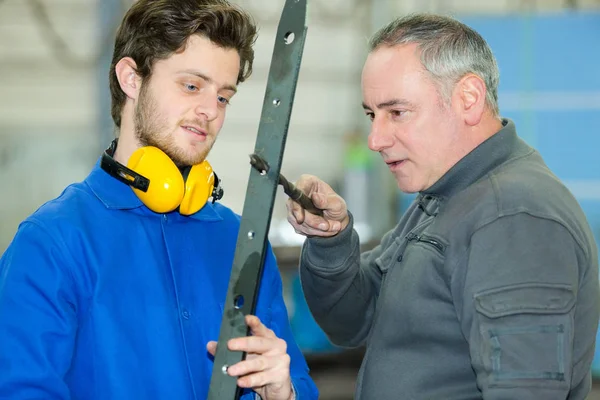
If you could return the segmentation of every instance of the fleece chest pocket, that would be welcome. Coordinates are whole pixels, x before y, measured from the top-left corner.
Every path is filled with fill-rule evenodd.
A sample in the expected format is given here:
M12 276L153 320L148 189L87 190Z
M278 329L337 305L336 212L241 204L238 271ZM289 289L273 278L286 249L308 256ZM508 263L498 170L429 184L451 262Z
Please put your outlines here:
M571 347L573 332L572 312L575 302L575 296L570 285L532 283L508 286L479 293L474 296L476 316L478 323L477 348L479 353L475 357L481 360L487 383L491 387L537 386L562 388L568 387L571 377Z

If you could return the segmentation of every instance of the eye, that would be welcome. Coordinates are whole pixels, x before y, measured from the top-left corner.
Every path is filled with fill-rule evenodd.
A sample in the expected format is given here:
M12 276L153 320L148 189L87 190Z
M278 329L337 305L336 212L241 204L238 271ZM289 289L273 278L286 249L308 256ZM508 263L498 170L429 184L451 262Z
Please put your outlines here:
M365 114L372 122L374 119L374 113L372 112L366 112Z
M406 111L400 110L391 110L390 113L394 118L401 117L405 112Z
M223 105L228 105L230 102L230 100L225 97L221 96L218 96L218 102Z
M185 89L190 92L195 92L199 90L199 88L195 85L187 83L185 83L184 86Z

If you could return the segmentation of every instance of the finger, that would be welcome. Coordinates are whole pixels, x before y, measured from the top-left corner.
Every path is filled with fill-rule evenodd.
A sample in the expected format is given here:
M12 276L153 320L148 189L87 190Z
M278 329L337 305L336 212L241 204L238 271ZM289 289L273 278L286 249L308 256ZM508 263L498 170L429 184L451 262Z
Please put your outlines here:
M287 219L290 224L294 229L296 233L303 234L311 233L315 231L325 231L329 230L329 221L322 217L318 216L308 213L304 214L304 219L302 223L298 222L292 214L292 216L288 215Z
M294 184L295 186L306 194L310 194L314 191L316 191L320 183L320 179L315 176L307 174L302 174L299 178Z
M294 219L298 224L302 224L304 221L305 210L297 203L291 199L289 197L286 203L286 207L288 211L288 220L290 220L290 217Z
M332 237L338 234L340 232L338 231L330 231L328 230L324 231L317 229L304 229L305 234L304 232L303 234L308 237L318 237L327 238Z
M233 351L242 351L250 354L252 353L262 355L274 355L287 353L287 344L284 340L277 338L269 338L258 336L246 336L248 337L235 338L228 341L228 348Z
M207 350L211 355L215 356L217 348L217 342L215 341L209 341L206 346Z
M261 336L269 338L278 338L273 331L265 326L257 316L253 315L248 315L244 318L247 325L251 330L252 334L256 336Z
M337 217L344 217L347 213L347 207L346 203L342 197L336 194L328 195L326 199L327 205L327 209L331 215L335 215Z
M288 220L293 227L296 233L302 235L307 236L330 237L336 235L342 229L339 229L341 225L337 222L330 223L326 221L326 225L322 225L323 229L316 227L311 227L306 224L300 225L296 224L291 218Z
M311 214L306 214L304 222L302 225L306 227L320 231L326 232L331 230L333 220L328 219L326 216L319 216Z
M231 366L227 369L227 373L231 376L243 376L259 372L281 368L289 368L290 359L289 355L285 354L275 356L261 356L239 362Z
M320 193L313 193L311 198L316 207L324 210L324 215L326 219L341 220L345 218L347 214L347 207L345 202L343 198L333 192L327 195Z
M288 372L284 369L279 369L275 370L271 370L260 372L255 373L241 377L237 381L238 386L242 388L258 388L273 384L287 381L289 378Z
M317 228L311 228L304 225L298 225L289 219L288 220L293 227L295 232L300 235L310 237L315 236L324 237L328 237L336 235L340 231L329 231L328 227L324 230ZM336 225L339 226L339 224ZM325 225L328 226L330 225Z
M311 199L316 208L320 208L318 209L324 210L328 208L328 196L322 193L317 192L313 192L311 195Z
M324 236L329 236L334 235L338 233L342 230L343 226L342 221L345 221L345 219L341 219L341 220L324 217L316 216L311 214L307 214L305 220L304 224L302 224L301 229L309 234L313 235Z
M305 212L302 208L300 208L303 218L300 220L292 214L288 214L288 221L298 232L298 230L302 232L304 228L314 229L324 231L330 230L331 224L332 219L328 217L327 212L325 212L323 216L316 215L309 212Z

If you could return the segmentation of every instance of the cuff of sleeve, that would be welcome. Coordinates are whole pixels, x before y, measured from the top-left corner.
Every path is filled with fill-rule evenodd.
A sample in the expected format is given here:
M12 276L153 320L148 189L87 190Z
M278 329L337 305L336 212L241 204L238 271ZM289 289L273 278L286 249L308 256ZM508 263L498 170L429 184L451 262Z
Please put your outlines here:
M313 270L333 273L346 267L346 261L355 251L359 251L359 239L358 235L353 228L353 216L349 212L349 222L345 229L333 237L313 237L307 238L302 249L303 256L309 267Z

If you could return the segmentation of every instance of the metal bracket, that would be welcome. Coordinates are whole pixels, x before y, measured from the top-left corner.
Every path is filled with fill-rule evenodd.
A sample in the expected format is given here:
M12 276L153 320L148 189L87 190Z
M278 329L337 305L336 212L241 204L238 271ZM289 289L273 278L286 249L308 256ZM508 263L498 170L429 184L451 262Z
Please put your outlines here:
M246 353L230 351L225 344L232 338L247 336L250 332L245 322L245 315L254 314L266 252L268 235L291 114L304 46L306 34L307 0L286 0L279 24L270 69L254 153L267 162L270 168L262 173L251 167L231 274L218 341L219 345L215 357L208 397L209 400L220 400L237 399L241 391L237 386L237 378L227 375L227 368L245 359Z

